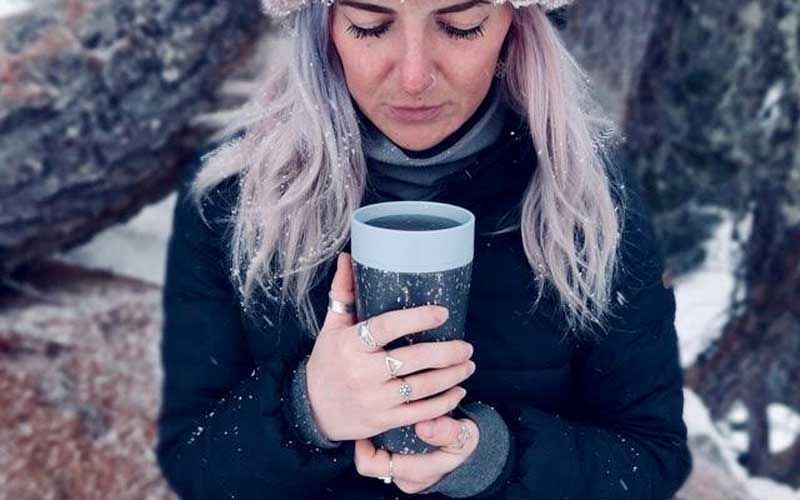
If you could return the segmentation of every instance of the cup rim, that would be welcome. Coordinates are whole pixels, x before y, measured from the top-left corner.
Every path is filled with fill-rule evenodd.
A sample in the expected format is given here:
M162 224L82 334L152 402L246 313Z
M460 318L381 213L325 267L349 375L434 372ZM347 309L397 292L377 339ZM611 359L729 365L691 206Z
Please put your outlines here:
M378 231L392 233L441 233L457 231L463 231L465 227L475 223L475 217L472 212L462 207L448 203L429 201L403 200L405 201L390 201L371 204L359 208L354 211L351 218L351 223L369 227L369 231ZM436 213L421 211L417 214L424 215L434 215L448 218L457 222L456 226L440 229L407 230L388 228L370 225L368 221L378 217L390 215L413 214L418 213L408 211L408 207L414 207L440 210L449 212L448 214ZM370 212L380 212L374 216L364 219Z

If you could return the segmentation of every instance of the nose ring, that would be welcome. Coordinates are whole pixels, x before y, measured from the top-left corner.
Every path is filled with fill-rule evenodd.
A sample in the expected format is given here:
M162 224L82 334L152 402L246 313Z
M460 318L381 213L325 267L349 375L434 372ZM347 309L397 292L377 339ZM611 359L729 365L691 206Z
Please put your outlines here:
M431 74L432 82L425 90L426 91L433 87L437 81L435 76L432 72Z

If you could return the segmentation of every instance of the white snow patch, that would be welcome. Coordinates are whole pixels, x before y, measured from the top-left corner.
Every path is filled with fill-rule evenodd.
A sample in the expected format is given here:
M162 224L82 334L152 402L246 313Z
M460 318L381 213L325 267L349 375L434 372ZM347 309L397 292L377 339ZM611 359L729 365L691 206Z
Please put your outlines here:
M676 277L674 281L676 300L676 328L680 341L681 363L683 367L687 367L721 334L721 330L728 320L728 315L734 283L733 271L741 260L741 250L732 237L734 223L732 215L728 212L721 212L723 220L714 231L713 236L703 244L706 251L706 258L700 268L686 275ZM745 235L749 232L752 214L739 223L738 230Z
M0 0L0 18L5 17L9 17L14 15L19 14L27 10L31 7L31 0Z
M719 431L728 442L733 450L739 452L743 452L747 450L749 443L749 436L747 432L747 421L749 417L749 413L743 402L739 399L734 402L731 409L722 421L717 423Z
M768 404L767 411L769 430L769 448L771 453L778 453L790 447L795 439L800 438L800 415L787 406L779 403Z
M126 223L110 227L97 235L89 242L61 256L62 260L92 268L100 268L163 286L166 264L166 256L167 244L172 227L173 212L177 196L174 192L162 201L142 209L140 213Z
M732 444L719 431L712 421L708 411L701 399L690 389L684 387L684 419L686 423L689 436L704 435L715 443L721 453L724 465L730 471L732 476L742 482L750 495L757 500L800 500L800 489L794 490L788 486L767 478L750 476L745 468L740 465L736 459L738 452Z

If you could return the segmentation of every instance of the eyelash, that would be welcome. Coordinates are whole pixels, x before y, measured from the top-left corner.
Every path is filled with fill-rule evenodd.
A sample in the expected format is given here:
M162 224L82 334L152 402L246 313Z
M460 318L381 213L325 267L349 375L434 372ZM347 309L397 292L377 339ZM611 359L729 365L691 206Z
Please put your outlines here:
M441 22L438 23L448 36L455 39L465 39L472 40L484 36L484 26L486 18L478 26L467 30L458 29ZM394 22L390 22L374 28L361 28L352 24L347 29L355 38L359 39L367 37L373 37L378 38L387 32L390 26Z

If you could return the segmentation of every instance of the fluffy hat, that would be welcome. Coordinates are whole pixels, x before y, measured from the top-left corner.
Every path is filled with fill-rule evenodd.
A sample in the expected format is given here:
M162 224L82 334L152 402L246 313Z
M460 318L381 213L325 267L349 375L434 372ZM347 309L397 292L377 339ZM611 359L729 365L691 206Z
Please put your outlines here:
M283 17L303 8L311 1L319 1L329 6L333 4L335 0L262 0L263 12L270 16L277 17ZM507 0L516 8L538 5L546 12L548 12L568 5L574 2L574 0ZM506 0L491 0L496 4L504 4Z

